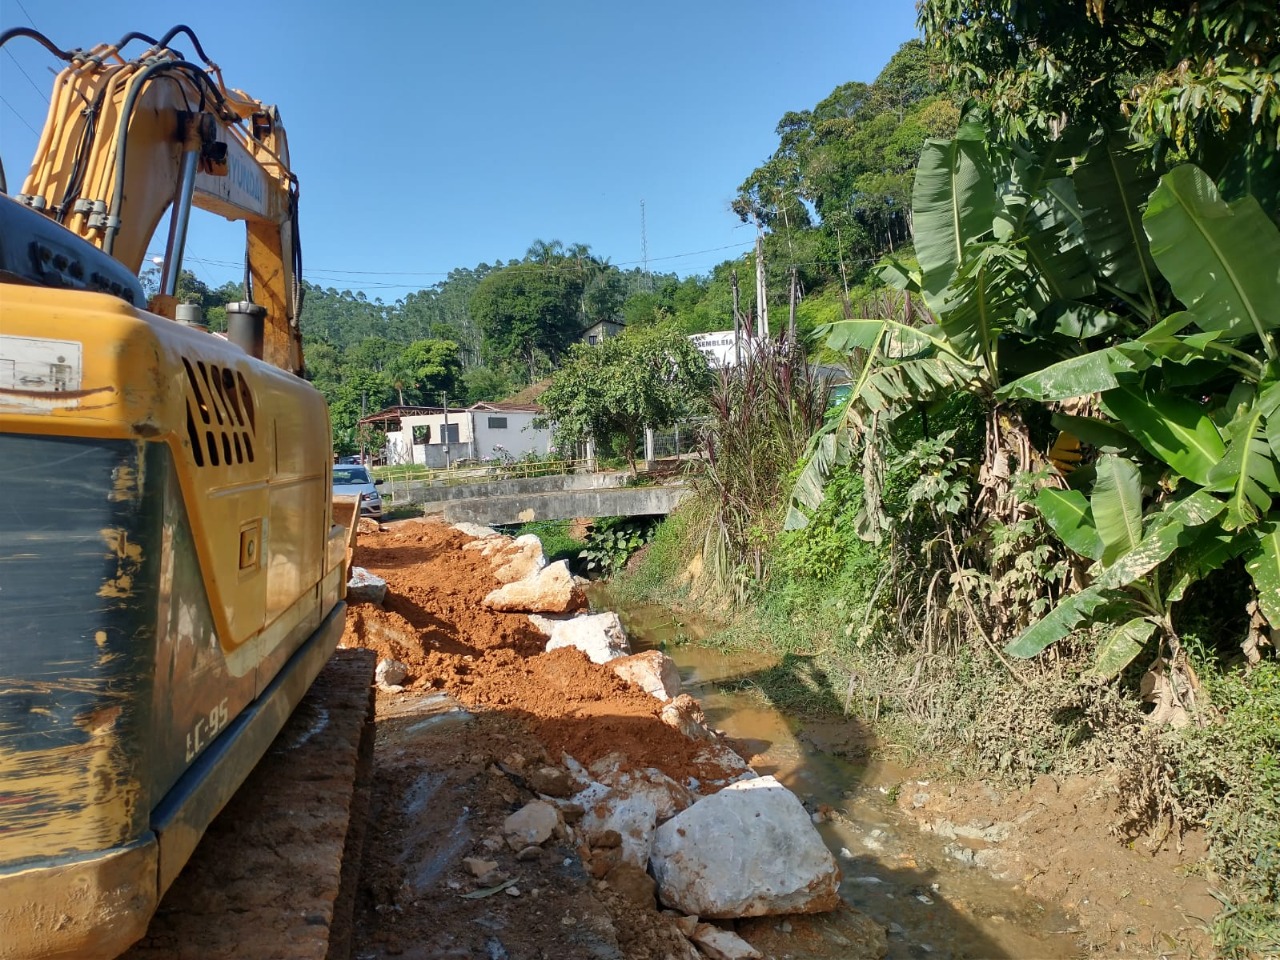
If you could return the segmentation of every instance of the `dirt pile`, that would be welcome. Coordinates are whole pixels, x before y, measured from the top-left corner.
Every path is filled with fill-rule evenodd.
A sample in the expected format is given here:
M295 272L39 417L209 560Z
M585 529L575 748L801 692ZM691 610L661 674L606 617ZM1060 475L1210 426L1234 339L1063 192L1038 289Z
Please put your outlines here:
M557 762L565 752L586 767L612 752L622 752L637 768L657 767L676 780L721 778L723 771L694 760L703 745L692 742L662 722L660 701L620 679L609 667L595 664L574 648L543 652L547 639L532 626L526 614L489 611L480 601L499 585L488 562L474 552L460 549L471 539L440 522L417 520L388 525L385 532L361 536L353 562L388 580L389 592L381 608L363 603L350 609L343 646L363 646L409 667L409 677L402 682L410 693L441 689L468 706L505 712L526 720Z

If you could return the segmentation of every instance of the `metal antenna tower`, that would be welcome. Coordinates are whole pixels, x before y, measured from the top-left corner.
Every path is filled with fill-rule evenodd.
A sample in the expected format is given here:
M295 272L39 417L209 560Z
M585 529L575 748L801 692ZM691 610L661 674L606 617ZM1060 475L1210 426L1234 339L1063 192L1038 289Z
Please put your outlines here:
M640 202L641 222L641 256L642 268L645 278L646 286L652 289L652 281L648 265L647 241L646 208L645 200L642 198Z

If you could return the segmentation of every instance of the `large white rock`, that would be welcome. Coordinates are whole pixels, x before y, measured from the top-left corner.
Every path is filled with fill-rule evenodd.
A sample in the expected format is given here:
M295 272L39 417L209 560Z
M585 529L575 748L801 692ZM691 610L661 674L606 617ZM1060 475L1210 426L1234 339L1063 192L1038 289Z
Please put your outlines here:
M528 615L528 619L533 628L546 637L550 637L557 624L572 618L577 614L541 614L533 613Z
M546 560L540 540L536 535L526 534L517 538L503 549L488 557L493 567L493 575L501 583L510 583L532 577L546 566Z
M709 743L695 755L694 762L704 768L717 768L720 772L720 776L710 776L703 782L693 787L699 794L707 795L716 792L728 784L758 777L756 771L724 741L716 740Z
M498 532L487 526L465 521L453 524L453 528L466 535L478 540L482 540L501 536Z
M585 598L580 587L575 584L565 561L559 561L543 568L533 577L507 584L493 591L485 597L483 602L485 606L498 611L511 612L564 613L584 606Z
M711 919L822 912L839 906L840 870L812 824L798 798L771 776L736 783L699 801L656 829L649 862L662 902L673 909Z
M656 768L632 769L624 753L612 752L591 765L590 772L595 781L608 787L617 795L643 795L649 798L654 806L658 823L664 822L690 806L696 799L693 793L686 787Z
M574 647L582 651L595 663L602 664L630 655L630 647L625 631L617 614L612 612L583 616L559 622L554 625L546 647L547 652L564 647Z
M608 831L616 831L621 837L621 862L644 868L649 861L657 818L657 812L653 799L646 793L615 789L600 783L593 783L572 799L586 810L578 827L589 843L595 846Z
M409 671L407 665L402 662L388 658L383 658L378 662L375 672L375 683L381 687L399 686L407 678Z
M610 665L612 670L625 681L640 687L658 699L668 701L680 694L681 684L679 673L674 661L661 651L651 650L612 661Z
M508 816L503 823L503 833L514 850L519 850L531 845L541 845L551 837L559 822L559 813L556 807L544 801L535 800Z

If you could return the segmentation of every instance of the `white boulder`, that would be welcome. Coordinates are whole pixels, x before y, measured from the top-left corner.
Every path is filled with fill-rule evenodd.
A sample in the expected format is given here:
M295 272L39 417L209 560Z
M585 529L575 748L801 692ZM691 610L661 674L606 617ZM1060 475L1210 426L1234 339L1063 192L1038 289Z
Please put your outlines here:
M813 826L798 798L771 776L736 783L700 800L655 830L649 863L663 903L674 909L712 919L828 911L839 905L840 868Z
M504 819L502 830L510 846L517 851L532 845L540 845L546 842L555 831L559 823L560 817L558 809L551 804L540 800L534 800Z
M708 724L699 702L689 694L680 694L664 705L660 715L662 721L682 733L687 737L694 740L715 740L715 736Z
M612 670L625 681L641 688L660 700L667 701L680 695L681 682L678 670L673 660L661 651L650 650L612 661L610 665Z
M601 614L577 617L555 623L546 646L547 652L564 647L574 647L582 651L595 663L602 664L630 655L630 648L625 631L617 614L610 612Z
M573 618L577 614L561 614L557 615L532 613L527 616L532 627L546 637L550 637L557 624Z
M476 540L483 540L502 536L498 532L487 526L482 525L470 522L463 521L452 525L454 529Z
M517 538L503 549L495 552L489 559L493 567L493 575L501 583L510 583L531 577L546 566L546 560L539 537L528 533Z
M399 661L387 658L383 658L378 662L375 673L375 683L381 687L395 687L401 684L407 678L409 670L406 664Z
M646 793L615 789L600 783L593 783L572 799L586 811L578 828L592 846L602 845L604 835L614 830L621 837L620 852L621 862L644 868L649 861L654 833L657 821L657 811L653 799Z
M565 613L582 607L586 600L580 587L575 584L565 561L559 561L545 567L532 577L506 584L493 591L484 598L483 604L490 609L508 612Z
M721 772L721 776L708 778L697 791L705 795L715 792L728 784L744 780L755 779L758 775L749 763L724 742L717 740L709 743L695 755L694 762L706 769L715 768Z

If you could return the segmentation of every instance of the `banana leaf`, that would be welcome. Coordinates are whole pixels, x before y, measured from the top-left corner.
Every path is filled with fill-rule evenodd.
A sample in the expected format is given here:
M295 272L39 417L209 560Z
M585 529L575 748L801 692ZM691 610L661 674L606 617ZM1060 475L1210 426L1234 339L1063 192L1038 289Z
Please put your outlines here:
M1145 618L1138 617L1118 626L1103 640L1098 649L1091 672L1106 679L1110 679L1120 674L1139 654L1156 629L1157 624Z
M1270 356L1277 356L1269 333L1280 325L1280 232L1253 197L1247 195L1229 205L1222 200L1212 180L1199 168L1186 163L1165 174L1151 197L1143 221L1151 242L1151 253L1178 298L1193 312L1201 329L1222 331L1233 341L1252 335L1260 336Z
M1142 517L1142 485L1138 467L1132 461L1113 455L1106 455L1099 458L1096 465L1097 475L1090 500L1092 516L1102 542L1101 562L1104 566L1112 564L1116 559L1137 547L1143 540Z
M1144 393L1130 385L1122 385L1103 394L1104 409L1115 419L1121 422L1146 450L1184 476L1201 486L1208 484L1209 471L1222 459L1226 449L1217 428L1202 407L1194 401L1169 394Z
M1036 498L1036 507L1055 533L1069 548L1079 555L1096 560L1102 556L1103 545L1091 513L1088 500L1081 491L1046 488L1040 491Z
M1133 147L1124 135L1108 134L1090 149L1072 175L1092 259L1101 276L1121 290L1144 298L1153 306L1156 272L1141 219L1141 209L1157 182L1142 151Z
M913 188L912 207L917 259L921 268L925 296L932 304L952 282L963 260L965 246L991 232L995 208L995 185L984 144L978 139L958 137L951 140L928 139L921 150Z

